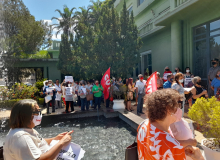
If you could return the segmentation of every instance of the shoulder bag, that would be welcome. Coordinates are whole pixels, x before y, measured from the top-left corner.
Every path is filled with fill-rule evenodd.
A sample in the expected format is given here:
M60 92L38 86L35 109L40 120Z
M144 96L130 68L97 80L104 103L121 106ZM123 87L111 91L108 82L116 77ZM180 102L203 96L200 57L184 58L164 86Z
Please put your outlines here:
M138 152L136 138L138 137L136 136L133 144L127 147L125 153L125 160L138 160ZM149 119L147 119L141 123L137 133L138 135L139 129L140 129L142 124L147 120Z
M91 93L87 94L86 97L87 101L89 101L93 100L93 94Z

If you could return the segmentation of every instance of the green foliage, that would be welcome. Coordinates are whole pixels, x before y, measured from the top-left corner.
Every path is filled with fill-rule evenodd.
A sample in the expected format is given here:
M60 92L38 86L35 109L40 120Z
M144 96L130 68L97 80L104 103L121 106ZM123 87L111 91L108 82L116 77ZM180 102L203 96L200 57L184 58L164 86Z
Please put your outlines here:
M35 84L35 85L38 89L38 91L42 91L40 90L42 89L44 85L43 82L47 80L45 77L44 79L38 80Z
M22 99L14 99L10 100L0 101L0 108L12 108L16 102L20 101Z
M38 104L43 105L44 103L44 98L38 98Z
M2 17L3 17L0 21L3 21L3 27L5 35L4 40L1 45L3 49L6 53L3 59L3 68L8 68L8 74L9 80L15 82L15 81L19 82L21 77L30 76L22 69L14 66L17 64L15 63L20 61L20 57L28 54L34 54L27 57L31 58L40 58L45 53L40 52L35 54L40 48L46 48L51 45L52 41L51 42L52 34L52 30L51 26L49 26L47 22L41 21L36 21L34 16L30 14L29 10L27 8L24 4L22 0L3 0L2 3Z
M10 92L11 96L9 96L13 99L35 99L36 101L37 97L36 97L38 94L38 88L33 86L28 86L22 83L20 84L21 83L16 83L12 88Z
M73 10L74 12L75 8L70 9L65 5L64 4L63 11L62 13L59 9L55 10L56 11L60 14L61 18L54 17L53 16L51 20L55 19L56 20L60 23L58 24L54 24L54 28L52 29L56 29L58 30L56 34L56 37L62 30L65 36L66 35L70 35L71 31L71 27L72 29L73 27L76 23L75 18L75 16L73 16Z
M216 139L216 143L220 142L220 101L216 101L218 100L214 97L210 98L211 99L206 99L202 97L202 98L197 99L195 104L189 109L189 113L188 114L190 118L206 128L205 133L208 137L214 138Z
M20 56L20 58L29 59L50 59L51 58L50 55L47 50L43 50L39 51L35 54L28 54L22 53Z
M118 76L127 77L128 74L132 73L134 68L139 61L139 51L142 42L138 36L138 31L134 21L133 12L130 16L126 8L126 3L124 3L123 10L120 18L119 15L113 6L114 0L108 0L104 2L97 1L97 2L92 1L92 5L87 8L80 7L80 11L75 12L72 18L75 18L77 24L74 28L75 33L74 37L70 34L64 33L62 36L62 44L60 48L60 53L58 65L58 69L65 74L72 74L77 79L81 78L85 79L89 77L90 78L94 78L101 79L102 75L111 66L111 75ZM65 15L67 13L63 12L61 15ZM73 50L70 50L70 46L72 46Z

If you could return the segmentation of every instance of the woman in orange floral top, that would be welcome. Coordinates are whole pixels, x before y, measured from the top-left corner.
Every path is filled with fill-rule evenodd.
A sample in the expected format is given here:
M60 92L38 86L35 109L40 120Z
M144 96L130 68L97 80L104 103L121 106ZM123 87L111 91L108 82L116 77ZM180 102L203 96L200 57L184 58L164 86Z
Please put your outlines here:
M152 93L147 97L146 101L146 105L149 111L147 112L149 119L146 120L139 126L137 135L138 151L139 160L186 160L186 155L190 157L194 160L204 160L200 151L198 148L190 146L185 147L178 142L172 135L170 131L169 126L177 120L176 115L178 108L178 100L181 98L179 93L172 89L166 89L162 90L158 90Z

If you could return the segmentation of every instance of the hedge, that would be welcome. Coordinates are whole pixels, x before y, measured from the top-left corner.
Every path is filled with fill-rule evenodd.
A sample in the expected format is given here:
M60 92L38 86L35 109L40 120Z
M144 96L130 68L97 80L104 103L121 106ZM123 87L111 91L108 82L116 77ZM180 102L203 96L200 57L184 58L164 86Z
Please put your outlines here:
M10 100L0 101L0 108L12 108L15 103L21 100L22 99L14 99Z

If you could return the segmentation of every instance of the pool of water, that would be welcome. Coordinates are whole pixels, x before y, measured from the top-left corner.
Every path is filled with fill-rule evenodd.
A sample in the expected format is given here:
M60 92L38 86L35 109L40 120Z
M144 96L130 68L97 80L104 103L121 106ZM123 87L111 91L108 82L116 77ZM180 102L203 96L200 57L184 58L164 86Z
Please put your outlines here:
M75 132L72 135L72 142L80 145L86 152L83 160L125 160L125 148L133 143L136 134L134 129L130 127L127 123L118 118L111 118L107 119L103 117L100 117L100 121L98 121L97 117L84 118L74 119L64 119L60 120L57 118L53 118L43 117L41 126L37 126L35 129L45 138L49 138L54 137L60 133L72 130ZM5 121L1 127L0 136L0 145L2 145L5 137L9 129L7 125L9 121Z

